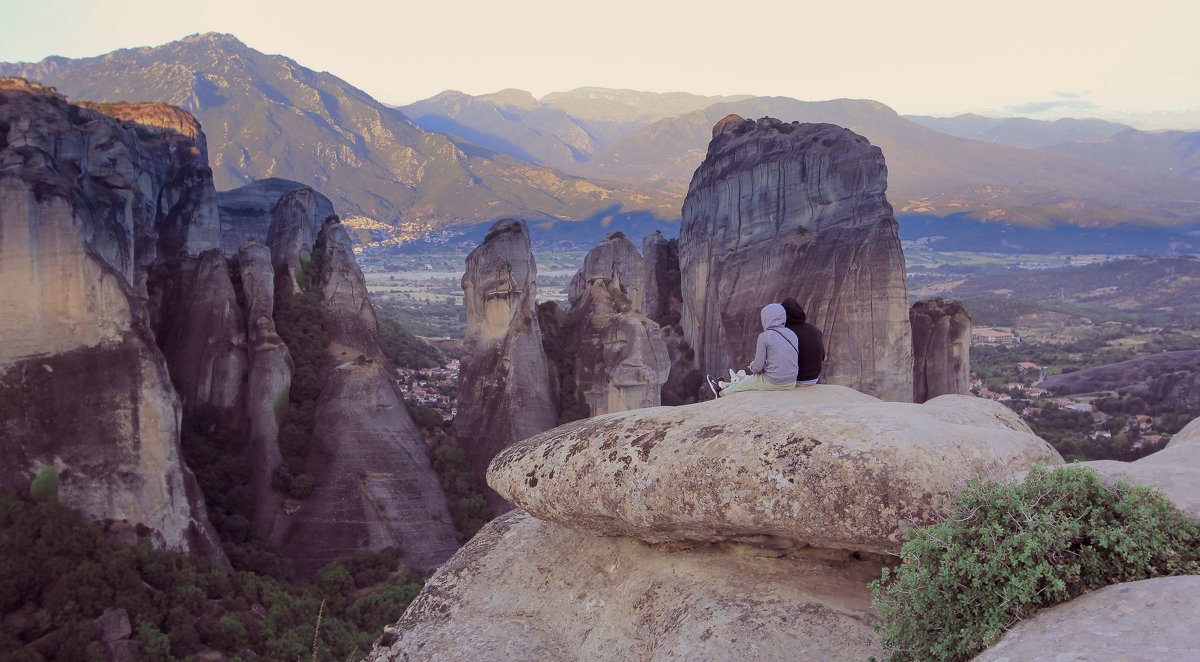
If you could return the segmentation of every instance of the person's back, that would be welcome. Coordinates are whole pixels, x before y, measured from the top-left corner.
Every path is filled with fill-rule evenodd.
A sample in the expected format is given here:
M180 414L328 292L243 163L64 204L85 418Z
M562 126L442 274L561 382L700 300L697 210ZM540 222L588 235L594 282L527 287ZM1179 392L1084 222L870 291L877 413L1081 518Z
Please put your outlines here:
M796 354L798 342L794 334L784 326L786 314L781 304L769 304L760 311L760 318L764 331L757 337L755 357L748 367L749 376L727 385L707 376L710 389L718 396L749 390L789 390L795 388L797 371Z
M823 341L823 335L819 328L807 320L805 312L800 304L790 297L781 302L787 315L785 326L795 334L798 340L797 358L798 368L797 381L803 384L816 384L819 378L825 356Z

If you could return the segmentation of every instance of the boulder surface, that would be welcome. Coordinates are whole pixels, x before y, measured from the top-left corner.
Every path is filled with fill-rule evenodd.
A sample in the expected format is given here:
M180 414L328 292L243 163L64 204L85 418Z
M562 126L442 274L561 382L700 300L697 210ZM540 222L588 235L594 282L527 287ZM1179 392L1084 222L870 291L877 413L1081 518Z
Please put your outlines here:
M541 519L600 534L628 536L653 543L676 541L738 541L777 547L809 546L880 553L898 553L908 526L932 524L945 513L943 499L975 475L1006 476L1040 462L1061 464L1061 457L1010 410L996 403L968 396L943 396L924 404L887 403L844 387L820 385L781 392L750 392L688 406L654 408L602 416L565 425L512 445L497 455L488 473L489 484L508 500Z
M690 660L712 662L741 659L860 660L882 653L870 624L874 617L867 582L878 577L882 563L876 558L856 558L847 553L780 554L751 549L708 546L674 549L650 546L628 538L602 537L537 520L522 511L512 511L487 524L463 549L437 571L395 626L387 629L366 660L445 661L512 660L548 662L630 660Z

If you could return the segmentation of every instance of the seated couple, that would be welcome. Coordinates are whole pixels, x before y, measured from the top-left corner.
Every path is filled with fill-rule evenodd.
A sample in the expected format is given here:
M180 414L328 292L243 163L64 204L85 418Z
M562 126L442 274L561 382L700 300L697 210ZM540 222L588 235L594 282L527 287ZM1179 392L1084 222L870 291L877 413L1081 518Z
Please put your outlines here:
M797 385L810 385L818 382L824 356L822 331L806 320L804 309L793 298L787 298L781 304L771 303L761 309L760 318L764 330L757 338L755 357L748 367L749 375L729 383L707 377L709 387L717 397L748 390L791 390Z

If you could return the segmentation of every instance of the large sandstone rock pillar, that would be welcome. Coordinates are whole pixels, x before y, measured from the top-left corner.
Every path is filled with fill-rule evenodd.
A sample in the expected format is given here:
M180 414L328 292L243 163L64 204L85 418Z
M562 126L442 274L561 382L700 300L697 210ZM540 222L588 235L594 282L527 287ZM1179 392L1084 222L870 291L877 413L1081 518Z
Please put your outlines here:
M577 341L576 380L583 392L592 416L661 405L661 389L669 374L671 362L657 323L641 314L642 288L646 280L642 258L628 238L614 234L598 244L586 256L583 269L573 278L570 302L571 333Z
M787 124L768 118L754 122L731 115L716 126L706 159L694 174L684 206L679 247L682 278L684 335L696 350L699 369L713 373L748 364L753 357L761 307L791 296L801 303L811 321L823 330L828 354L821 381L848 386L892 402L912 400L912 351L904 260L891 207L886 198L886 168L881 150L853 132L830 124Z
M969 393L970 371L969 355L971 335L971 317L963 303L936 298L919 301L911 307L910 316L913 333L914 386L913 401L920 403L938 396L948 394L965 394Z
M466 257L466 272L461 281L468 323L459 378L458 411L454 424L454 435L468 456L472 471L483 486L485 469L495 454L512 443L553 427L557 421L550 371L541 340L541 333L536 311L536 269L527 228L523 220L505 219L493 224L483 243ZM503 506L503 502L489 490L489 501L495 508Z

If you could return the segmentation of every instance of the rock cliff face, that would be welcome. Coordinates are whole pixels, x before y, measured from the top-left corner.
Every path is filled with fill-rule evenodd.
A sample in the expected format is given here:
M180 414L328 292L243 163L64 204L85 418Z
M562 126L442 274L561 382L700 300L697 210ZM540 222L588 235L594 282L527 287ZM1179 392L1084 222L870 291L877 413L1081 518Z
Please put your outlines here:
M684 336L696 350L699 369L714 374L750 363L760 328L758 313L762 306L792 296L824 334L828 352L822 382L845 385L889 401L912 400L912 351L904 260L891 207L886 198L886 169L881 151L859 135L829 124L785 124L767 117L756 122L731 116L716 125L705 162L695 171L684 205L679 247L682 280Z
M536 269L527 228L523 220L500 220L493 225L483 243L468 255L462 285L468 325L465 337L459 378L458 413L454 422L454 435L466 453L473 472L482 480L488 464L497 452L514 442L553 427L557 420L549 367L543 347L536 309ZM504 507L494 493L488 495L493 507Z
M302 265L312 259L311 254L317 231L313 228L318 222L316 218L317 209L315 193L308 187L289 192L280 197L271 212L271 220L266 241L272 256L272 264L277 275L284 275L292 280L293 293L299 293L301 289L299 278Z
M251 239L261 243L266 242L271 222L271 211L282 196L292 191L306 187L301 183L279 178L264 178L229 191L219 191L217 195L220 223L220 247L225 257L234 257L245 243ZM314 237L320 229L320 222L335 213L332 202L319 192L315 192L317 224L311 229Z
M364 277L353 257L348 234L338 221L325 221L320 238L324 253L319 285L330 339L330 360L316 405L313 438L305 463L305 472L316 478L316 489L308 499L283 505L275 511L270 534L304 577L337 558L365 549L376 551L397 546L406 565L423 570L433 570L459 547L439 479L430 465L423 439L405 409L403 398L380 351L376 318L368 300ZM312 199L312 190L287 193L276 208L283 207L289 197ZM276 263L287 264L291 256L276 256ZM290 218L278 217L277 223L290 223Z
M678 311L682 303L672 298L672 293L679 288L678 252L664 236L658 233L649 235L643 239L642 253L645 271L643 313L651 319L661 324L672 310Z
M569 334L577 340L576 381L583 392L592 416L614 412L661 405L661 387L666 381L672 364L657 324L641 313L645 275L642 257L630 241L622 236L612 235L587 253L583 268L573 279L569 297L572 305Z
M237 302L227 262L216 248L205 252L198 258L184 257L158 263L149 281L152 299L157 302L154 311L156 340L166 358L172 381L182 399L185 413L193 413L205 405L216 408L224 421L240 421L242 413L244 379L247 370L246 331L242 311Z
M917 302L909 310L913 336L913 372L914 386L913 401L920 403L938 396L948 394L965 394L969 392L971 325L971 316L962 302L934 298Z
M870 623L876 619L866 583L878 578L886 557L878 552L898 550L909 526L931 523L944 514L946 495L980 472L1004 477L1040 461L1058 465L1063 460L1013 413L998 404L964 396L944 396L925 404L888 403L840 386L813 386L786 392L748 393L694 405L623 412L568 424L510 446L499 454L488 472L492 486L521 508L490 523L432 577L393 629L387 629L367 660L452 660L497 659L593 660L865 659L882 653Z
M23 492L36 472L47 465L60 471L60 500L93 518L123 520L151 527L158 545L223 559L194 479L184 466L179 451L180 402L154 338L147 301L147 272L161 258L186 258L216 246L216 198L198 124L183 112L154 104L106 107L106 112L124 113L135 121L121 122L94 110L71 105L51 90L17 79L0 80L0 298L0 447L6 459L0 489ZM154 127L167 118L185 132ZM136 123L141 116L151 117L152 125Z
M246 422L245 439L246 453L251 469L251 486L256 497L255 526L259 531L269 531L282 505L282 497L271 488L271 479L283 462L278 440L281 409L286 403L293 372L287 357L288 349L276 330L274 322L274 273L270 251L264 244L250 239L238 252L235 262L240 278L246 326L248 369L244 400Z

